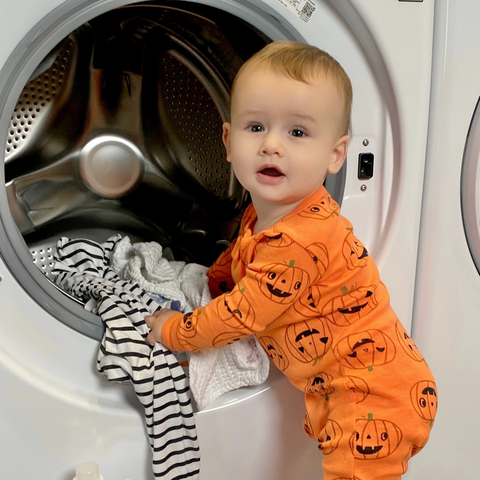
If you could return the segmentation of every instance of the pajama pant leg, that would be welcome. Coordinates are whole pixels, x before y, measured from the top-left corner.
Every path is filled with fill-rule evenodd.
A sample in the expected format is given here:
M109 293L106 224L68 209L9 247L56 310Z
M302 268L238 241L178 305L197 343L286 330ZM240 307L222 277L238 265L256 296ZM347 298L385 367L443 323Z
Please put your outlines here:
M331 382L332 395L306 394L306 429L310 436L319 442L319 447L324 455L323 460L324 480L400 480L408 467L408 460L422 449L428 440L437 409L437 390L432 373L420 354L408 347L413 344L408 337L409 344L403 348L400 340L395 342L395 355L390 357L383 356L381 361L372 362L369 368L346 368L346 364L341 365L341 375L336 371L337 378ZM405 338L403 327L397 323L398 339ZM350 367L357 367L355 363L350 363ZM341 359L337 349L337 357Z

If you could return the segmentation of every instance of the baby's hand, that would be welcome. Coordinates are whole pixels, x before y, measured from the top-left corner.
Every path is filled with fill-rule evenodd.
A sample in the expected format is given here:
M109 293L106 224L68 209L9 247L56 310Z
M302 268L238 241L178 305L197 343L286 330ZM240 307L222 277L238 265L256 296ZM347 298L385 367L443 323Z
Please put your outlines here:
M165 308L156 312L152 315L147 315L144 319L146 324L151 330L146 339L147 344L154 346L155 342L163 343L161 334L164 325L170 317L179 313L179 312Z

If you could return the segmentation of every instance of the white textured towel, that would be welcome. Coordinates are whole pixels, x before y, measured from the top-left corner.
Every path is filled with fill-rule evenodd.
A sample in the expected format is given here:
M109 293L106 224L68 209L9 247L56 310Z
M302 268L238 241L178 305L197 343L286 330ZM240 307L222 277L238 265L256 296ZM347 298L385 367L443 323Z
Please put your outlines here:
M251 335L237 342L218 348L193 352L190 357L190 389L200 410L205 408L222 394L242 387L261 384L267 379L269 371L269 359L254 336Z
M180 311L189 312L212 301L208 286L207 267L193 263L189 264L178 261L169 261L162 256L162 246L154 242L131 244L129 237L124 237L117 245L113 253L111 263L112 267L123 279L134 280L148 292L160 295L168 301L179 301L181 305ZM222 394L241 387L261 384L267 379L269 371L269 358L253 335L232 344L223 347L190 353L189 362L190 389L200 410L205 408Z

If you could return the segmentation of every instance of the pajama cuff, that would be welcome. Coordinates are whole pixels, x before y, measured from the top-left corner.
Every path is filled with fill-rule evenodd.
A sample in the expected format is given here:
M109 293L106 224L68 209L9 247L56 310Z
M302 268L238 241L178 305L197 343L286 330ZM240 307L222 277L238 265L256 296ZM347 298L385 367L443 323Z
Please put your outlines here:
M184 314L182 312L171 317L164 325L161 332L162 340L163 345L164 345L171 350L176 351L183 351L185 350L176 340L176 335L172 335L172 330L178 330L178 326L181 321L183 321Z

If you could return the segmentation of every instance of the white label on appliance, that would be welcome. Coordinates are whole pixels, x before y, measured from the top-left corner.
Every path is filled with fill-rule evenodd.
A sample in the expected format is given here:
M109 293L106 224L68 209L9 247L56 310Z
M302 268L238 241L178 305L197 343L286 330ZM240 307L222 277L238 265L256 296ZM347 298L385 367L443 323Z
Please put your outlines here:
M310 21L316 9L316 6L313 0L276 0L280 3L286 7L295 14L302 20L306 23Z

